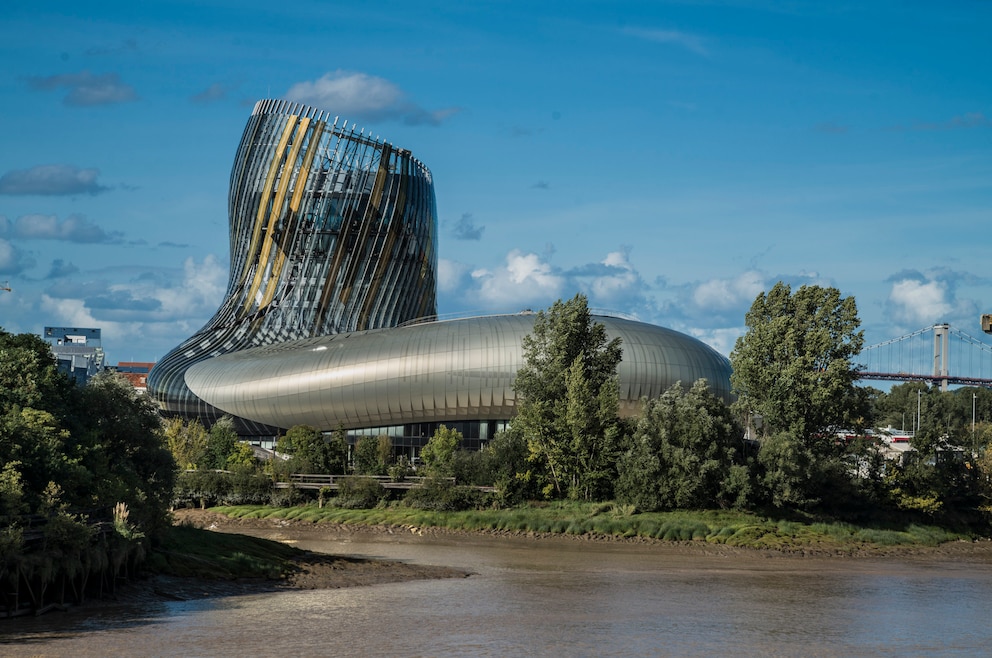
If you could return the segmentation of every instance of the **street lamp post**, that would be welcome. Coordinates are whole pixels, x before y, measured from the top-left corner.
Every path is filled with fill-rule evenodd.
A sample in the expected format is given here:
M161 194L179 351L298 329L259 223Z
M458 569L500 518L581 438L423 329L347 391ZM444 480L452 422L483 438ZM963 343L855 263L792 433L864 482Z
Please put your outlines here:
M972 424L973 446L973 458L977 456L977 447L976 424L976 417L977 395L976 393L973 393L973 413Z
M916 424L916 432L920 432L921 414L921 403L922 391L918 389L918 404Z

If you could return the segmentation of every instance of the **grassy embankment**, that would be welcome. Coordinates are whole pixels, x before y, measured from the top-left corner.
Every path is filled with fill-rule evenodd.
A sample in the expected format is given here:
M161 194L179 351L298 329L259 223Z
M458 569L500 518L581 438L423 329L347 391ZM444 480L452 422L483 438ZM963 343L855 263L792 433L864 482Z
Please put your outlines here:
M874 548L897 547L933 547L945 542L973 538L966 534L926 524L885 522L863 525L834 521L819 521L813 518L779 519L746 512L722 511L678 511L662 513L632 513L631 509L609 504L575 503L569 502L521 507L507 510L485 510L450 512L425 511L401 507L351 510L311 505L288 508L261 506L218 507L211 510L236 518L283 519L323 523L427 528L432 527L464 531L580 535L602 537L645 538L674 541L695 541L747 548L792 551L811 550L842 553Z
M177 525L167 531L161 544L152 551L142 568L150 572L174 576L212 580L230 580L242 578L253 578L276 580L290 572L294 566L294 560L304 555L303 551L279 542L241 535L219 533L184 525Z

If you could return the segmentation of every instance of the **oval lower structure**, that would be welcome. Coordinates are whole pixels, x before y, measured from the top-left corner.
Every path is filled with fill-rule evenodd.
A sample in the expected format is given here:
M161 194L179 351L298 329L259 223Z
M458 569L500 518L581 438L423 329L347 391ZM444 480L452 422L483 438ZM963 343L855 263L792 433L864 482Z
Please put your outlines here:
M521 314L442 321L388 329L348 333L286 342L222 355L191 366L185 374L186 385L198 397L225 412L271 426L286 428L305 423L322 430L380 427L423 421L511 420L515 413L514 378L523 364L522 340L533 329L535 314ZM594 320L604 325L609 338L620 337L624 356L618 369L622 415L637 413L642 398L654 398L679 380L686 385L705 377L714 393L730 402L729 360L697 339L662 327L613 317L595 316Z

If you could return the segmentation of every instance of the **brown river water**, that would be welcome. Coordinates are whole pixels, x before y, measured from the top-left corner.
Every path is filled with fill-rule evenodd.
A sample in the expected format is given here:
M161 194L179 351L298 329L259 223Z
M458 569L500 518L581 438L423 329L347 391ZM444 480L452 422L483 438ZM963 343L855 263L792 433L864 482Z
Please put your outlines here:
M409 582L329 590L289 591L198 600L81 608L36 618L0 619L0 655L7 656L598 656L976 656L992 654L992 562L986 553L968 557L810 558L740 554L697 554L662 544L634 544L472 536L432 536L368 534L326 535L285 529L280 536L303 548L332 553L465 568L474 572L469 578ZM245 531L272 537L272 531Z

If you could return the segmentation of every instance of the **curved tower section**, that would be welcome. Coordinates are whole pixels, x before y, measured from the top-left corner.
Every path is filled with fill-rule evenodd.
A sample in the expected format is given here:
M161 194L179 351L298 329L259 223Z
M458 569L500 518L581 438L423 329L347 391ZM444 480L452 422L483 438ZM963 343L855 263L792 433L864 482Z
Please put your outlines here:
M230 268L226 297L208 324L166 355L149 373L148 391L166 413L213 421L224 414L193 394L184 382L187 369L199 362L225 353L292 340L387 327L436 314L437 215L432 176L426 166L405 150L366 135L314 108L284 101L258 101L246 126L232 169L229 194ZM248 433L270 434L269 428L246 421L242 428Z

